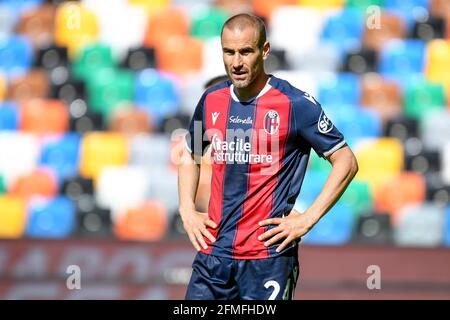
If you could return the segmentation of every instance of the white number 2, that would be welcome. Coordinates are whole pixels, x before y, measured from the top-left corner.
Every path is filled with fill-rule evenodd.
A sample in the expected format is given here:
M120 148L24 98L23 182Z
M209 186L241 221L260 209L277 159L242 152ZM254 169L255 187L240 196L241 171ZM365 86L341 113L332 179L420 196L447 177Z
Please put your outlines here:
M268 300L275 300L275 299L280 291L280 287L279 283L273 280L272 280L265 282L264 286L266 289L270 287L273 287L274 289Z

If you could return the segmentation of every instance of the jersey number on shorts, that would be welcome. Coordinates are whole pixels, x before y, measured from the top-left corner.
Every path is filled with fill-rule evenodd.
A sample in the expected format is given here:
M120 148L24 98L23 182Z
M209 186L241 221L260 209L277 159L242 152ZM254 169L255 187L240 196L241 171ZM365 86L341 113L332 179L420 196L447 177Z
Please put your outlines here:
M279 283L273 280L272 280L265 282L264 286L266 289L270 287L273 287L274 289L268 300L275 300L275 299L280 291L280 287Z

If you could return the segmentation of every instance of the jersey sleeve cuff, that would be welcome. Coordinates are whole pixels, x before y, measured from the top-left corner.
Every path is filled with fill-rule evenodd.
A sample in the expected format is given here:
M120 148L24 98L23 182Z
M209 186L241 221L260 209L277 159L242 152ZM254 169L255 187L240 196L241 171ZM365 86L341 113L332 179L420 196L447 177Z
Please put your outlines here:
M329 150L323 153L323 157L327 157L342 147L347 143L345 142L347 141L343 140L337 144Z

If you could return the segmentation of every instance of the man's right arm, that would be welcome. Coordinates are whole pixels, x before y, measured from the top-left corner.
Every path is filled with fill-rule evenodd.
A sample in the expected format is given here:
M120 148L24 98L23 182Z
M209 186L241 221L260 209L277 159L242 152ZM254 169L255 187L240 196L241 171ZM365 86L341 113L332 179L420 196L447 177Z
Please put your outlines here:
M194 248L198 251L200 250L200 246L207 250L207 246L204 237L208 237L212 244L215 240L211 233L207 230L206 225L214 229L218 226L209 218L207 213L199 212L195 209L195 200L200 174L200 165L198 161L195 161L194 154L192 153L185 147L181 150L180 161L178 168L178 180L179 202L179 212L183 221L183 225Z

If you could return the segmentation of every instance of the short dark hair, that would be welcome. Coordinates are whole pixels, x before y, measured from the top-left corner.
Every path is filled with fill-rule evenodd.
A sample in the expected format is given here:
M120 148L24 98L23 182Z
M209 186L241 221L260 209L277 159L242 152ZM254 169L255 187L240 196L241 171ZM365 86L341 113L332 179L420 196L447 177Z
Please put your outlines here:
M241 30L247 27L253 27L257 29L259 37L258 42L258 48L262 48L267 39L266 30L265 24L263 20L257 16L250 14L246 13L242 13L233 16L227 19L222 28L221 35L222 37L224 28L228 28L232 29L237 28Z

